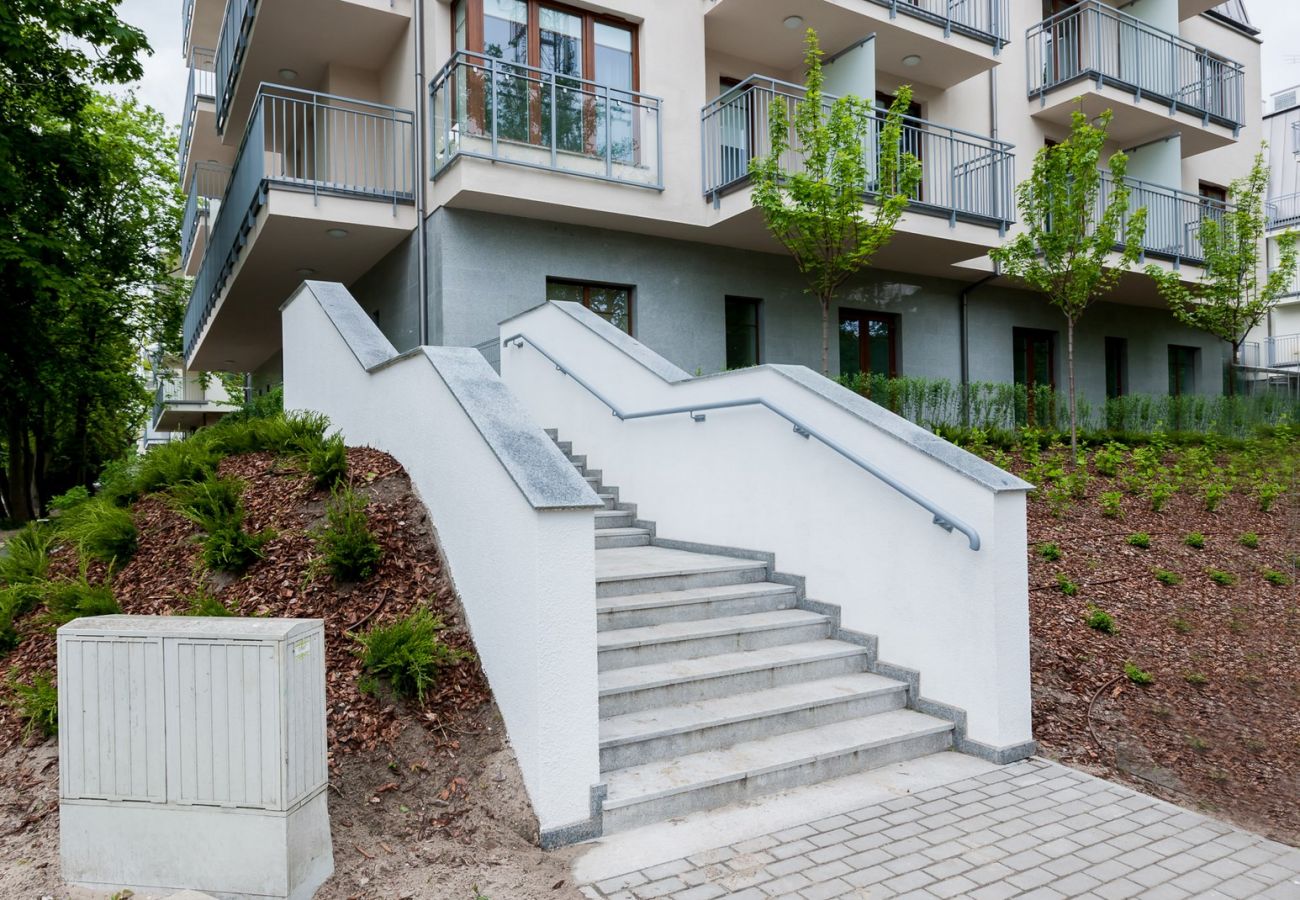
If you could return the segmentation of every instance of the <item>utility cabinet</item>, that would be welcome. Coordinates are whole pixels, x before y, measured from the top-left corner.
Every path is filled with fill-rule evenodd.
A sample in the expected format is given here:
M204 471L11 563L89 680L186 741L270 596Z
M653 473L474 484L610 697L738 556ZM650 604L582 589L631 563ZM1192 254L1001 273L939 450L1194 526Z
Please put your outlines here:
M334 870L325 792L327 781L324 638L322 620L112 615L78 619L58 629L58 662L61 861L66 882L104 891L194 889L229 897L308 898Z

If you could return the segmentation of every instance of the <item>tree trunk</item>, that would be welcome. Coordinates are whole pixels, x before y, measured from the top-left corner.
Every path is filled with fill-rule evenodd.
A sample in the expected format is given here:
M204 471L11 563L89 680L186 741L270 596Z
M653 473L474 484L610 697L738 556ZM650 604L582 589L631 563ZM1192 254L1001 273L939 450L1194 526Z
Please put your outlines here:
M1239 361L1240 349L1245 340L1245 336L1243 336L1240 342L1233 341L1229 341L1231 352L1230 362L1227 381L1227 393L1230 398L1236 395L1236 374L1235 367Z
M1074 343L1073 338L1074 320L1067 317L1067 357L1068 379L1068 395L1071 435L1071 467L1073 468L1076 464L1078 452L1077 433L1077 418L1074 357Z
M830 295L822 295L819 299L821 304L822 326L822 345L821 356L822 374L829 379L829 309L831 299Z
M31 454L28 436L22 420L15 416L7 424L8 459L7 466L6 503L11 517L15 523L25 523L35 517L33 498L33 475Z

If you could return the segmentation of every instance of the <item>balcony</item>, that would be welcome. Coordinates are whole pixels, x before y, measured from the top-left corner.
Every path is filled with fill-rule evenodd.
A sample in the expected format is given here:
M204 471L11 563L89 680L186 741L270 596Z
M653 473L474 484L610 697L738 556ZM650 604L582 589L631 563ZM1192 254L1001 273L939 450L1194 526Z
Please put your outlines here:
M819 0L794 4L779 0L715 0L705 12L705 36L707 52L750 62L753 70L776 72L802 71L804 29L785 27L784 20L795 12L822 37L823 47L829 57L852 41L874 34L876 42L876 68L906 83L921 83L945 90L996 67L1000 50L1010 36L1009 0Z
M469 157L659 190L663 190L661 99L636 91L624 90L472 52L458 51L430 82L433 176L435 180L460 158Z
M1013 220L1013 155L1011 145L925 120L903 116L902 148L921 161L922 177L908 208L920 213L1004 229ZM756 75L750 77L704 107L701 118L704 152L704 194L711 199L749 185L749 161L768 152L771 136L770 107L775 100L786 104L791 121L803 99L803 87ZM868 161L878 158L883 115L871 118L863 149ZM793 148L782 166L789 172L802 168L802 154ZM827 106L836 98L826 96Z
M215 46L218 38L226 0L181 0L181 32L183 53L187 58L196 46Z
M1267 226L1269 230L1276 230L1300 227L1300 192L1268 199L1265 209L1267 219Z
M213 422L238 408L238 403L230 398L220 380L214 376L201 376L197 374L168 372L159 380L155 390L151 419L151 430L158 432L188 431Z
M1300 368L1300 334L1287 334L1268 337L1264 340L1264 344L1262 357L1266 366L1270 368Z
M214 103L216 79L214 51L204 48L194 48L190 54L186 95L182 109L178 148L178 170L182 184L188 184L193 175L191 164L201 161L230 163L231 149L222 146L215 128L215 107Z
M183 273L188 276L196 275L204 255L212 224L220 208L220 201L229 182L231 171L229 167L213 163L197 163L192 176L183 215L181 234L181 260Z
M350 283L370 268L415 228L415 137L413 112L379 104L266 84L259 93L228 182L205 236L206 248L194 282L184 325L184 354L190 369L252 371L279 349L279 305L304 278L314 277Z
M1181 130L1184 157L1233 143L1245 118L1243 66L1094 0L1084 1L1030 28L1027 35L1028 95L1040 105L1034 116L1066 126L1081 100L1083 111L1091 117L1113 110L1110 138L1125 147L1168 135L1172 126Z
M216 46L216 128L221 134L232 128L237 135L252 113L261 83L280 83L296 77L305 84L328 89L331 85L323 79L333 67L376 73L384 70L394 57L405 52L399 45L411 20L411 0L227 0Z
M1143 246L1144 255L1172 261L1176 267L1184 263L1200 266L1204 261L1204 251L1201 241L1201 223L1208 218L1222 220L1230 205L1175 189L1126 177L1124 181L1129 190L1129 209L1135 211L1143 206L1148 210ZM1102 189L1098 194L1097 211L1099 216L1113 192L1115 182L1109 174L1103 174Z

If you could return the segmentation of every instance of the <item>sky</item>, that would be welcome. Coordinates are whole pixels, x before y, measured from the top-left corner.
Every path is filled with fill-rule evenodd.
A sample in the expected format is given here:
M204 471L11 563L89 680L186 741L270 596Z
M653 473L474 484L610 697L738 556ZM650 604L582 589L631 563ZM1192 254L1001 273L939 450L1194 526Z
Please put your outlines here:
M118 13L124 21L144 29L154 52L144 63L145 77L135 87L140 98L161 111L171 123L178 126L186 88L188 72L181 54L180 31L180 0L121 0ZM1300 84L1300 3L1295 0L1245 0L1248 13L1254 25L1262 31L1263 100L1276 91Z

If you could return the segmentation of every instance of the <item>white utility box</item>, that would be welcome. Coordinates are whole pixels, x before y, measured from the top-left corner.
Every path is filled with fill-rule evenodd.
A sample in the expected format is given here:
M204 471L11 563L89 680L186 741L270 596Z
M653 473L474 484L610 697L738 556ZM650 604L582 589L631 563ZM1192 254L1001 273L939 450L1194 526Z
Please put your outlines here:
M58 629L58 670L61 862L65 882L102 891L194 889L226 897L309 898L334 870L326 798L327 772L324 637L322 620L113 615L78 619Z

